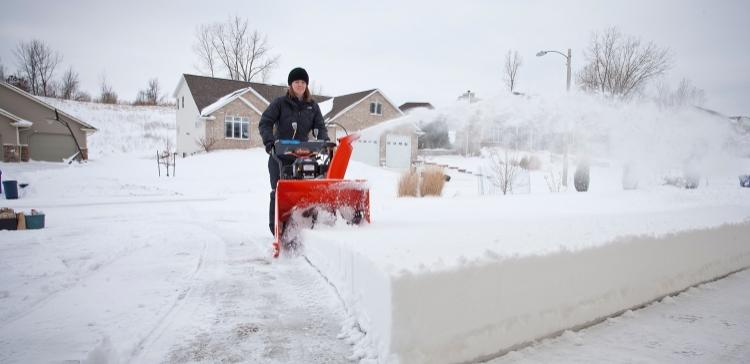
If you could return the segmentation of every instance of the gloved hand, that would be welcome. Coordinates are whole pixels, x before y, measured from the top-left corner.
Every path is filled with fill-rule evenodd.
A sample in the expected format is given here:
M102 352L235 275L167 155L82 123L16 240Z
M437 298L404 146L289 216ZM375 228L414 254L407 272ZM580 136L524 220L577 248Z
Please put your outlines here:
M271 143L267 143L265 146L265 150L267 154L271 154L273 150L274 144L272 141Z

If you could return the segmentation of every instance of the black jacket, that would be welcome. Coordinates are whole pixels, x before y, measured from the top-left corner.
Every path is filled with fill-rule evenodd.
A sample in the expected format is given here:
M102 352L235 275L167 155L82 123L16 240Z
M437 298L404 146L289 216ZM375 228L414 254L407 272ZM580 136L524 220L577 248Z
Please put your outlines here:
M275 141L281 139L294 139L302 141L307 141L310 133L313 129L317 129L317 138L321 140L329 140L326 128L320 108L314 101L307 102L285 96L274 99L269 105L262 115L259 124L259 131L264 145L268 151ZM295 134L293 126L293 122L297 122L297 129Z

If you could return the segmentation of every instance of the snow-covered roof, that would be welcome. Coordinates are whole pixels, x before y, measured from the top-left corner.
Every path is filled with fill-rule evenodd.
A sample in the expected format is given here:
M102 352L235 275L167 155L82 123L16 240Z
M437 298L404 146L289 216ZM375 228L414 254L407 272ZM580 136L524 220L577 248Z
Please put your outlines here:
M10 123L10 124L15 127L30 127L34 124L31 121L25 120L12 113L8 112L8 111L1 108L0 109L0 115L6 116L7 117L12 120L14 121Z
M237 90L222 97L215 102L209 105L202 109L200 113L202 117L207 117L221 108L226 105L239 98L243 102L259 114L263 113L245 99L240 97L246 92L253 91L251 87L241 89Z
M54 112L55 111L73 121L79 124L84 128L90 129L92 131L97 131L98 129L91 125L61 110L56 108L44 101L44 98L40 96L35 96L28 93L14 86L4 82L0 82L0 86L3 86L23 96L48 109Z
M318 103L322 115L325 115L331 111L333 107L333 102L334 98L330 98L326 100Z

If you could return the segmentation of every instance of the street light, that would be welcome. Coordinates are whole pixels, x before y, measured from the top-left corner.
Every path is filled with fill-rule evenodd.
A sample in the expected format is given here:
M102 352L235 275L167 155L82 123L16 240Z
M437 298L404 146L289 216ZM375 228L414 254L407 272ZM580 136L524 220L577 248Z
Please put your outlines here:
M571 90L570 89L571 77L571 49L567 49L567 55L561 52L552 50L548 51L540 51L535 55L538 57L544 56L548 53L555 53L559 54L565 58L566 58L567 73L566 76L567 84L566 82L567 91Z
M570 47L567 51L567 55L561 52L552 50L548 51L540 51L535 55L538 57L544 56L548 53L555 53L559 54L566 59L567 74L566 72L566 89L569 93L570 89L571 75L571 51ZM567 187L568 163L568 138L567 133L565 136L564 145L563 168L562 185Z

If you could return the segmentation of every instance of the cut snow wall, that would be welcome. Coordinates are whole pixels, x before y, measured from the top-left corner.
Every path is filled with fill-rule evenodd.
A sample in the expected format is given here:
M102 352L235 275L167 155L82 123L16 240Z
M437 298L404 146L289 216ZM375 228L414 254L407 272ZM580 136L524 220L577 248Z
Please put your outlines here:
M470 265L437 272L401 274L389 274L379 269L366 257L347 248L352 242L337 241L331 236L306 243L309 258L338 289L352 314L356 317L378 354L380 363L457 363L491 358L531 341L585 325L698 284L750 266L750 222L701 230L687 231L655 237L641 236L624 238L596 247L572 252L504 259L494 263Z

